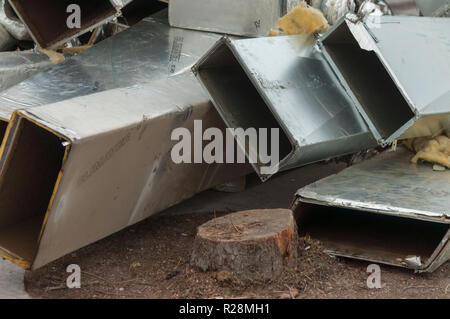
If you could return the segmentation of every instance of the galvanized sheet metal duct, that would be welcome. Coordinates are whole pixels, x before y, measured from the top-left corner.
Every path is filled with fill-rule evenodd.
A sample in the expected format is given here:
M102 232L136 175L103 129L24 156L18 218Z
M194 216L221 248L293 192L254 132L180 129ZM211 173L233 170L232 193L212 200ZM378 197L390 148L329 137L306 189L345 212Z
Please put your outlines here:
M171 140L172 131L183 126L193 134L194 120L201 120L204 128L215 127L224 129L222 121L194 77L190 73L129 88L115 89L16 112L11 122L4 146L0 176L0 255L26 269L36 269L64 255L142 220L200 192L248 173L249 167L243 164L175 164L171 157L171 149L176 142Z
M240 0L211 0L207 1L199 0L171 0L169 3L169 22L171 26L214 32L237 35L255 37L268 35L271 29L275 27L279 19L291 9L300 3L302 0L248 0L244 1Z
M62 100L120 87L125 87L144 83L174 75L190 72L190 68L205 51L219 39L219 35L210 33L172 28L164 21L151 18L146 18L134 26L97 44L93 47L77 55L50 69L24 81L0 94L0 117L9 119L14 110L54 103Z
M15 110L22 110L11 121L0 163L2 171L0 178L0 245L3 249L1 254L24 268L35 268L166 208L203 190L248 173L250 167L241 165L175 165L170 158L170 133L174 128L182 126L192 129L194 119L202 119L204 126L222 127L223 123L194 78L189 73L191 65L220 37L214 34L171 28L164 21L148 18L131 28L104 41L78 55L1 93L2 114L8 119ZM132 85L129 89L108 90ZM118 205L115 199L119 197L124 205ZM18 216L25 223L16 223ZM111 218L116 208L120 211ZM64 174L59 172L64 165Z
M46 55L39 53L21 51L23 52L0 52L0 92L1 92L40 72L44 71L50 68L54 65Z
M450 20L445 18L436 18L395 16L367 17L364 22L351 15L347 17L334 26L320 39L319 44L324 55L367 123L378 143L384 146L390 144L395 140L422 136L435 135L450 127L450 64L450 33L444 31L450 29Z
M351 100L341 86L321 54L314 46L315 42L313 38L308 36L283 36L279 37L236 40L223 38L193 67L194 72L205 88L228 127L235 128L280 128L280 170L291 168L340 155L356 152L377 145L370 132ZM259 162L252 165L263 181L273 174L263 173ZM243 149L249 150L246 140L237 139ZM257 145L250 145L250 148L257 149Z
M0 92L1 92L30 77L38 73L50 68L54 65L46 55L33 52L25 52L0 52ZM9 115L6 119L0 116L0 137L2 140L9 120Z
M420 272L431 272L450 259L450 191L448 185L450 178L450 171L433 171L429 165L417 165L409 162L413 154L404 148L399 148L396 152L390 151L381 154L372 159L346 169L340 173L326 178L303 188L297 192L292 208L295 212L300 230L323 242L328 254L359 259L414 269Z

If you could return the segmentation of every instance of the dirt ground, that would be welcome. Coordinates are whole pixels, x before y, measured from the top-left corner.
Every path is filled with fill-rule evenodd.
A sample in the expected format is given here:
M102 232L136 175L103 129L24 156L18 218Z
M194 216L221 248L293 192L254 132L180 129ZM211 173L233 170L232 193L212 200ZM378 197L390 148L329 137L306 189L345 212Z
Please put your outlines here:
M300 238L299 257L291 268L285 270L281 276L269 283L244 286L232 278L215 273L200 273L189 267L189 258L197 226L214 217L214 213L175 215L160 214L60 259L36 271L27 273L25 277L26 289L33 298L286 298L443 298L450 299L450 263L448 262L432 274L414 274L414 271L381 265L381 278L383 289L368 289L366 283L368 275L366 270L369 263L341 258L332 258L322 252L321 244L308 238ZM68 289L65 284L67 276L66 267L71 264L78 264L81 268L81 289Z

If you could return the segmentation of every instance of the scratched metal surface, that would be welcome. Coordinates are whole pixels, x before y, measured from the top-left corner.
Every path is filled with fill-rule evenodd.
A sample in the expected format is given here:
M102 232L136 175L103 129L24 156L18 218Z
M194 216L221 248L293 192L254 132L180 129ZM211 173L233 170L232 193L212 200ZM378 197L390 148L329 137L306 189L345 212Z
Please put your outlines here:
M211 0L207 1L201 0L171 0L169 3L169 22L173 26L191 29L253 37L258 36L266 36L270 31L270 29L275 27L279 19L291 9L300 3L300 0Z
M126 87L145 83L190 71L190 68L196 61L220 36L216 34L175 28L170 28L166 21L151 18L147 18L131 28L101 42L89 49L44 72L30 78L0 93L0 117L9 119L13 111L17 109L29 108L57 102L79 96L86 95L120 87Z
M310 201L319 202L326 205L371 211L383 214L394 215L418 219L435 221L450 224L450 170L442 171L435 171L428 165L410 163L413 153L400 147L396 152L385 152L372 159L346 169L338 174L328 177L298 190L297 195L301 201Z

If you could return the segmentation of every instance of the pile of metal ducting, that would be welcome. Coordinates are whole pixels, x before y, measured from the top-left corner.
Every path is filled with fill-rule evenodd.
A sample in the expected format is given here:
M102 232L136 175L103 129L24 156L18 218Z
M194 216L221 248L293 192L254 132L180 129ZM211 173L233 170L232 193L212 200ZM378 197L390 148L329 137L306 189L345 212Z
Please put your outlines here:
M402 141L414 138L434 137L450 129L450 44L448 11L450 1L427 2L418 0L352 1L310 1L308 6L300 0L209 0L170 0L168 4L155 0L60 1L56 6L45 1L10 0L1 2L0 20L11 46L32 42L33 50L0 53L0 74L5 74L0 83L0 132L3 142L0 151L0 256L26 269L35 269L166 209L202 191L249 174L253 169L264 182L278 172L337 157L376 149L379 155L298 191L291 207L296 214L300 231L322 241L330 254L406 267L419 271L432 271L450 258L450 170L433 170L428 165L411 163L412 152L402 146ZM217 128L226 135L227 129L278 129L279 161L268 171L253 142L244 135L235 137L240 149L249 158L256 153L256 160L249 163L175 163L171 157L173 129L183 128L195 135L195 123L200 120L205 129ZM317 11L326 18L328 32L272 36L281 17L299 8ZM67 25L68 5L77 4L85 15L77 29ZM48 58L49 53L63 55L63 62L53 65ZM68 47L77 54L68 56ZM231 151L224 145L223 154Z

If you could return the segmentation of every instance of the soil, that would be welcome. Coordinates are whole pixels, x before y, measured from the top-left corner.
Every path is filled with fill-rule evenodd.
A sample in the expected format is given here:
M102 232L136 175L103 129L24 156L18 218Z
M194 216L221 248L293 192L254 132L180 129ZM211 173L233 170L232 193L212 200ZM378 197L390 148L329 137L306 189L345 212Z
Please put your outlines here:
M211 272L201 272L191 268L189 264L190 255L197 227L215 216L225 215L217 212L200 214L180 215L157 215L98 242L85 247L25 276L26 289L32 297L37 298L286 298L443 298L450 299L450 262L446 263L433 273L416 274L411 270L381 265L382 289L368 289L366 283L368 277L367 266L371 263L341 258L333 258L323 253L321 243L307 237L299 239L298 257L292 266L285 269L280 277L269 282L246 285L226 274ZM69 264L78 264L81 268L81 289L70 289L66 287L66 279L70 274L65 271Z

